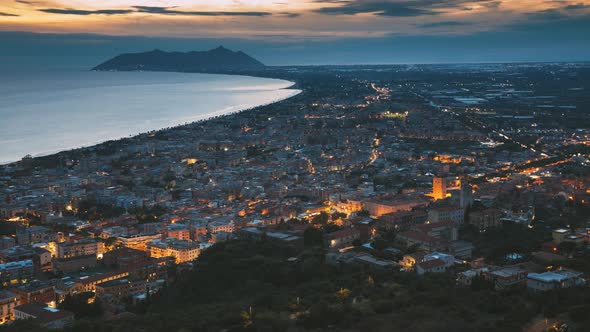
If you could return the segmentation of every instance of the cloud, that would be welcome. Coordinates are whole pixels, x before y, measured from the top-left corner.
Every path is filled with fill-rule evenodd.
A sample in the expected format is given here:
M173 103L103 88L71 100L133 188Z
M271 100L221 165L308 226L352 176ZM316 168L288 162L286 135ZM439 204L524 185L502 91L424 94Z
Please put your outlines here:
M145 13L165 15L177 15L200 16L268 16L272 14L268 12L250 11L239 12L239 11L234 12L222 11L181 11L173 9L174 7L164 7L142 6L133 6L136 10L136 12Z
M63 9L55 8L38 9L42 12L55 14L78 15L86 16L87 15L122 15L136 13L144 13L162 15L176 15L199 16L268 16L272 14L268 12L250 11L233 12L223 11L182 11L173 9L177 7L163 7L141 6L133 6L132 9L112 9L90 10L77 9L67 8ZM295 14L288 13L289 17L296 17Z
M578 3L576 4L571 4L564 7L565 10L572 10L572 11L585 9L590 7L590 6L587 5L583 3Z
M8 13L4 12L0 12L0 17L16 17L20 15Z
M332 4L337 3L335 4L349 3L353 1L351 0L316 0L312 2L324 4Z
M455 27L472 25L472 23L471 22L451 21L443 21L439 22L435 22L418 25L418 27L423 28L431 28L450 27Z
M379 16L404 17L413 17L427 15L437 15L449 10L471 10L470 5L476 4L482 7L491 9L499 7L503 0L413 0L409 1L391 0L316 0L315 3L330 5L340 5L334 6L321 7L314 12L332 15L352 15L370 13Z
M302 16L302 14L300 13L283 12L282 12L278 14L282 15L281 16L289 18L294 18Z
M38 10L42 12L55 14L76 15L117 15L133 13L133 10L123 9L114 9L92 10L85 10L66 8L68 9L47 8Z
M529 18L536 21L545 20L561 20L570 19L574 17L579 17L580 14L584 14L586 9L590 8L590 6L583 3L565 3L565 5L563 1L557 1L554 3L561 6L538 11L525 13Z
M405 17L412 17L426 15L433 15L438 14L438 12L423 8L421 6L413 4L418 2L408 2L404 3L383 1L371 2L352 1L348 2L336 1L338 2L327 2L330 3L338 3L343 5L335 7L322 7L314 11L318 13L332 15L352 15L370 13L380 16Z
M525 14L531 19L540 21L547 20L560 20L568 18L568 15L564 13L557 9L548 9L539 11L535 12L531 12Z

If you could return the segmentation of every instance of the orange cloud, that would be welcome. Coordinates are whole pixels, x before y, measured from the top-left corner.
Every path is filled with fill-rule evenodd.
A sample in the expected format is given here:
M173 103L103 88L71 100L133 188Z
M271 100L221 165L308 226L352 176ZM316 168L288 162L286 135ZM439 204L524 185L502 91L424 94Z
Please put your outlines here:
M0 10L0 30L22 30L38 32L53 32L72 33L79 32L121 35L210 36L252 38L259 36L289 36L315 38L334 37L399 35L428 33L459 34L491 30L517 22L538 19L564 19L578 15L588 15L590 11L590 0L570 1L508 0L450 0L441 2L428 0L351 0L345 1L323 0L222 0L204 1L182 0L165 1L157 0L100 0L3 0Z

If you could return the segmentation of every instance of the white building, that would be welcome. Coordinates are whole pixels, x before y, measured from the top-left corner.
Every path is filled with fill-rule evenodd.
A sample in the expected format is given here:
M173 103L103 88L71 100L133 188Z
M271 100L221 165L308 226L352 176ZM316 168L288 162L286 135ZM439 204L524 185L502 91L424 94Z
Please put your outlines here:
M586 280L582 276L584 273L570 270L560 270L556 271L550 271L542 273L529 273L527 277L527 289L533 292L544 292L550 290L562 288L567 288L577 286L582 286L586 284Z

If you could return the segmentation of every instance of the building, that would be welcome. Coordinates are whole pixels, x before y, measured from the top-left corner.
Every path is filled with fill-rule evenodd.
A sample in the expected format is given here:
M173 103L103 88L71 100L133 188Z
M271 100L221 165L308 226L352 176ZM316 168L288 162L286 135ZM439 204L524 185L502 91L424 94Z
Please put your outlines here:
M445 262L439 259L432 259L434 260L425 261L416 264L415 267L416 272L418 275L422 275L426 273L441 273L446 271L446 269Z
M472 243L466 241L456 240L458 241L453 241L450 243L449 252L456 257L463 259L467 259L471 258L472 254L472 251L474 247Z
M190 232L192 241L193 240L198 241L204 240L207 234L207 226L200 223L191 223L189 227Z
M385 214L401 211L410 211L415 208L425 206L427 205L427 201L420 199L409 199L404 197L391 200L367 200L363 201L363 208L368 211L371 216L379 217Z
M297 232L290 232L268 231L263 228L251 227L245 227L240 229L237 233L238 238L247 239L259 241L266 236L266 239L270 241L275 241L284 245L287 245L299 248L303 246L303 237L299 236Z
M81 256L87 256L92 255L101 257L105 251L105 247L103 242L92 240L82 240L84 241L70 243L66 242L60 243L57 244L57 258L62 259L71 258Z
M325 234L324 238L329 248L332 249L343 248L341 247L351 246L354 241L358 239L360 240L361 235L360 231L355 228L346 228L331 233Z
M558 270L556 271L550 271L542 273L529 273L527 277L527 290L534 292L543 292L555 289L575 287L578 286L582 286L586 284L585 278L582 278L583 273L581 272L570 270Z
M459 201L459 205L462 209L466 209L472 206L474 201L473 196L473 187L466 182L465 179L462 179L460 184Z
M451 221L457 224L462 224L464 221L465 213L464 209L458 206L444 206L442 207L438 207L430 208L428 212L428 219L430 223L437 223L445 221Z
M164 280L165 281L168 277L167 273L168 271L167 267L170 261L169 257L164 258L149 258L149 262L142 263L128 268L128 275L131 280L144 280L148 283Z
M379 218L380 226L388 230L398 230L402 231L407 230L411 228L415 225L423 224L428 220L428 216L425 210L419 209L420 210L408 211L400 211L384 214Z
M148 243L147 248L150 256L154 258L174 257L175 263L179 264L192 261L198 258L200 251L200 243L189 240L180 240L173 238L169 238L164 240L155 240Z
M481 274L485 280L491 282L496 290L504 290L524 284L526 281L528 272L518 267L508 266L507 267L493 268L489 268L489 270Z
M132 297L146 292L146 284L145 280L135 280L133 281L126 278L122 278L104 282L96 285L96 296L100 298L104 297L109 294L118 300L121 300L128 297Z
M561 243L566 242L574 243L576 246L580 247L584 245L587 241L588 236L587 232L581 232L575 233L568 229L556 229L552 231L552 237L553 239L552 243L556 249Z
M4 290L0 292L0 325L4 324L9 321L14 320L14 309L19 303L17 295L9 291Z
M468 286L472 285L473 279L477 277L481 277L483 273L488 271L488 267L480 267L482 268L477 268L468 270L457 274L457 283L463 286Z
M27 245L44 242L46 243L50 242L55 241L55 233L52 232L47 228L43 226L34 226L30 227L21 226L17 227L16 238L19 245Z
M415 226L410 230L397 233L396 240L399 244L407 247L416 246L422 250L426 251L449 250L452 242L457 240L458 236L458 232L457 225L451 221L446 221L444 222L425 224Z
M433 196L436 200L445 199L447 196L447 189L446 178L438 176L437 176L433 178Z
M147 251L147 243L161 238L161 234L138 234L136 235L122 235L117 238L117 242L120 246L124 247L143 251Z
M451 255L446 254L437 252L427 254L423 255L419 261L415 261L414 267L418 275L422 275L426 273L440 273L445 272L448 268L454 266L455 258Z
M470 212L468 215L468 223L478 228L482 232L488 229L497 227L501 225L501 221L502 213L499 209L492 208L488 208L483 210Z
M35 252L32 247L28 246L21 246L19 245L0 251L0 259L1 263L5 263L12 262L27 260L31 260L35 257Z
M442 240L419 231L413 230L409 230L397 234L396 239L397 242L406 247L416 246L422 250L428 251L432 251L437 250L442 247L441 242L442 244Z
M56 299L55 292L55 287L52 285L38 280L34 280L30 282L13 288L10 290L15 294L16 294L19 300L19 304L25 304L33 302L43 303L48 305L51 304L55 304Z
M433 252L425 255L424 254L423 261L437 260L436 259L443 261L445 266L445 269L454 265L455 261L455 257L451 255L443 253L437 252Z
M354 227L359 230L360 234L360 239L363 241L367 241L374 238L376 236L377 232L378 225L376 220L371 218L363 218L354 222Z
M0 250L2 250L10 248L15 246L16 244L15 239L11 237L5 236L1 236L0 239Z
M447 242L455 241L458 240L458 228L456 224L452 221L445 221L443 222L418 225L413 228L415 230L429 235Z
M137 226L139 233L144 234L152 234L161 233L163 226L164 225L160 222L153 222L149 223L144 223L140 224ZM126 232L123 232L118 235L123 234Z
M47 272L52 270L52 256L50 251L46 249L37 247L38 248L34 248L35 255L33 256L33 260L36 272L37 271Z
M221 221L214 221L208 224L207 228L210 233L223 232L233 233L235 230L235 225L233 221L228 222L219 220Z
M166 231L166 236L169 238L174 238L180 240L191 240L189 228L185 225L181 224L172 224L167 226Z
M34 265L32 260L26 260L24 261L11 262L3 264L0 264L0 282L4 287L27 283L33 276L34 272Z
M571 230L567 229L556 229L552 231L552 234L553 242L559 245L560 243L565 241L567 237L568 236L572 234Z
M392 269L395 265L396 264L392 261L383 259L375 257L369 254L365 254L363 255L359 255L354 258L354 261L359 264L361 264L370 268L379 269Z
M52 329L60 329L66 327L74 321L74 314L68 311L52 308L40 303L32 302L31 303L20 305L14 308L14 316L16 320L23 319L32 319L36 321L45 328Z
M72 294L84 292L96 292L96 285L109 281L124 278L129 276L129 271L112 271L114 272L109 272L92 276L86 276L78 278L74 283L69 289L69 292Z
M127 248L120 248L105 253L103 256L103 262L106 266L119 268L123 269L148 262L149 256L145 251L135 249Z
M335 204L334 206L337 211L343 213L349 214L363 210L363 204L360 200L344 199L341 200L339 199L335 200L334 199Z
M76 256L68 258L59 258L53 259L53 270L57 272L63 272L65 273L79 271L83 269L96 267L97 263L97 259L96 255L92 254L90 255L80 256Z

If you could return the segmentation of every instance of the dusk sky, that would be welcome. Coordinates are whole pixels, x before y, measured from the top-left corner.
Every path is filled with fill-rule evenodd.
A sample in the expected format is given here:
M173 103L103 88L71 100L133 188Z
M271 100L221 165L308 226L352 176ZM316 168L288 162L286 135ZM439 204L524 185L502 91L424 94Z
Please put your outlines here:
M205 49L222 43L231 48L241 48L269 64L454 62L590 60L590 0L567 1L561 0L388 0L247 0L241 1L139 0L135 1L115 0L1 0L0 9L0 46L4 55L21 56L76 54L106 57L118 52L139 51L160 48L171 50ZM24 34L19 32L30 32L43 34Z

